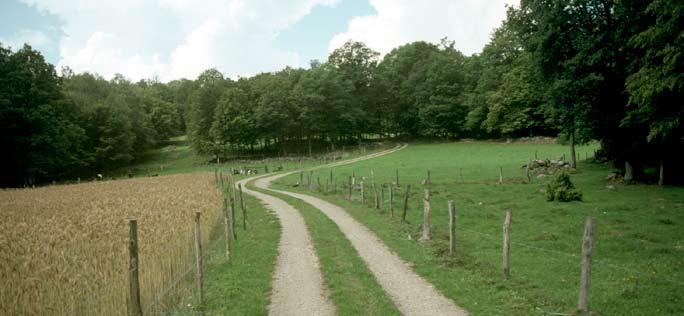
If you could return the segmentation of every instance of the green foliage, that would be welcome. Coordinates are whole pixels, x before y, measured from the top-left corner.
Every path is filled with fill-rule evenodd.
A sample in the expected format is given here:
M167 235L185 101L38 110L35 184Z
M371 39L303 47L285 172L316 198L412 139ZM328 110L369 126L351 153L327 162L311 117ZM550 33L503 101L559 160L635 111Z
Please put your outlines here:
M582 193L574 187L574 185L571 181L569 175L563 172L554 177L552 181L547 184L546 195L547 201L553 201L555 200L561 202L578 201L582 201Z

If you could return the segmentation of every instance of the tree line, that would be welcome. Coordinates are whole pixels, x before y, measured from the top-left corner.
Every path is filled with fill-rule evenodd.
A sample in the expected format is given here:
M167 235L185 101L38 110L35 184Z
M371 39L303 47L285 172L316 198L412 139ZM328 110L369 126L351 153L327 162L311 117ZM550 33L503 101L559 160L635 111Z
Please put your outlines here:
M145 151L171 136L187 134L196 152L217 157L254 152L286 155L322 147L344 146L378 138L492 138L534 136L559 136L572 146L596 139L602 144L600 155L625 171L626 179L645 178L648 170L664 166L671 175L682 174L684 139L682 95L684 91L684 38L684 2L673 0L522 0L520 6L508 8L507 16L480 53L466 57L446 38L437 43L414 42L396 48L382 57L362 43L349 41L331 53L325 62L313 61L308 69L289 68L231 81L215 69L204 70L196 80L178 80L167 83L145 80L133 84L120 75L108 81L90 73L76 74L65 68L59 75L38 53L27 46L15 52L3 47L0 51L0 120L3 130L3 148L15 148L3 161L3 185L20 185L28 180L37 182L129 164Z

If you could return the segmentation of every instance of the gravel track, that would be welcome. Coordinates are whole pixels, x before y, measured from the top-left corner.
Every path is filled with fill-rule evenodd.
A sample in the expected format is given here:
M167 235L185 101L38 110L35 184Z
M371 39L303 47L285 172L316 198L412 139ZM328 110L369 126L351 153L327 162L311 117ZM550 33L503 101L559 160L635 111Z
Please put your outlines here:
M271 189L269 187L271 182L301 170L289 172L260 178L255 181L255 185L260 188L288 195L302 200L317 208L337 224L366 264L384 290L388 293L400 311L406 315L467 315L467 312L437 291L434 286L415 273L398 255L393 252L370 230L347 213L343 208L318 198L309 195ZM403 149L406 145L385 151L320 167L308 169L309 170L343 165L381 156ZM291 284L284 284L281 286L292 286L299 289L304 285L292 278ZM302 260L298 254L297 259ZM313 257L313 251L309 248ZM283 230L285 235L285 226ZM293 213L297 212L293 209Z

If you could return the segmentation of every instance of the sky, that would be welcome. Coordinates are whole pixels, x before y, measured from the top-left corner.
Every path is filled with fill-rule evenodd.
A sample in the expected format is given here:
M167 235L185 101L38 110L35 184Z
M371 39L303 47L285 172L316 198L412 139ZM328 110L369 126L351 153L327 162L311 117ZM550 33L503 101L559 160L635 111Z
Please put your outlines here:
M193 79L205 69L216 68L226 76L234 79L291 67L308 67L311 60L325 61L329 53L349 40L361 41L383 55L401 45L420 40L437 43L443 37L455 41L455 47L467 55L479 53L505 17L506 5L517 5L517 0L220 0L76 0L70 1L48 0L0 0L0 43L15 50L27 43L44 54L47 60L59 68L67 66L78 72L97 73L108 79L119 73L134 81L155 78L163 82L184 78Z

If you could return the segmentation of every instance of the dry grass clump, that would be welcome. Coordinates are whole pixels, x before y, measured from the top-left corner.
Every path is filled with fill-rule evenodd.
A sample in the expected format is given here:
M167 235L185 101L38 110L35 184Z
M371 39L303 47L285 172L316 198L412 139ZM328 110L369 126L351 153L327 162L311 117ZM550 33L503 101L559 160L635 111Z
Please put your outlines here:
M128 261L128 219L137 219L140 254L140 272L143 309L149 312L158 310L168 296L168 290L193 266L193 217L196 210L202 211L203 234L204 242L208 241L209 231L220 215L221 192L216 188L213 174L183 174L160 177L133 179L17 190L0 190L0 311L7 315L125 315L127 311Z

